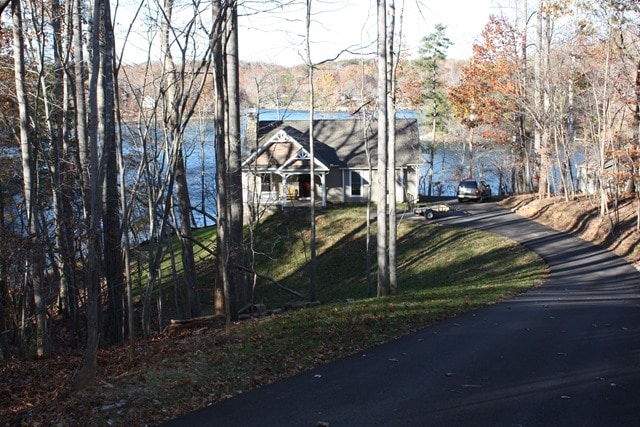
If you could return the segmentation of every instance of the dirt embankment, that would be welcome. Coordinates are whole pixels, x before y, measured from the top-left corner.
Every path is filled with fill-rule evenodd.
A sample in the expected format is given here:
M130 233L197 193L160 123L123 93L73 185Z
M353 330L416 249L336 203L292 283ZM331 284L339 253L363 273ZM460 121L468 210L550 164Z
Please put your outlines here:
M599 200L581 196L568 202L559 197L539 200L535 195L520 195L506 198L500 203L505 207L520 215L534 220L557 230L566 232L601 246L623 257L640 270L640 233L637 228L638 202L635 197L629 197L619 202L618 209L611 208L607 215L601 216L599 212Z

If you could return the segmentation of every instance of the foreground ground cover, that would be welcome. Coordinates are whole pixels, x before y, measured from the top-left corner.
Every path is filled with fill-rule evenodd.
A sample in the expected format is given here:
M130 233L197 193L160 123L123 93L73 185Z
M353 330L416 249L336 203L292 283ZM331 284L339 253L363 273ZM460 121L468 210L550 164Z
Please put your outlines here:
M81 353L63 349L52 359L33 361L12 361L2 365L2 385L0 419L11 425L123 425L132 426L153 424L297 373L389 340L438 321L526 290L544 281L545 269L541 260L520 246L497 236L465 229L443 227L423 222L402 221L399 237L399 295L387 298L367 298L363 210L325 211L318 220L319 250L319 297L324 304L319 307L241 322L233 325L209 324L175 334L158 334L148 341L140 340L134 349L134 358L129 357L130 349L125 347L102 349L99 355L100 377L96 386L74 394L68 388L74 370L80 365ZM268 258L278 257L274 267L262 260L258 265L289 287L305 292L306 259L299 251L304 245L304 216L275 217L264 232L271 235L271 248L278 247ZM257 286L255 299L272 307L289 299L274 287L264 283Z

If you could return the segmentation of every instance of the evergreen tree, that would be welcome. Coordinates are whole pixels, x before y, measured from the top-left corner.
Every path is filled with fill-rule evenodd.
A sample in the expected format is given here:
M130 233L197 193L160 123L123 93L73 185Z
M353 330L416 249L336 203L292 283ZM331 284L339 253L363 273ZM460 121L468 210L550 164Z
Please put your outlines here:
M425 107L426 117L431 121L431 142L427 144L426 149L429 155L429 165L428 196L432 196L433 178L433 170L435 150L437 145L436 140L436 131L443 128L443 120L449 113L450 108L445 91L443 89L443 84L440 78L442 72L441 69L442 64L446 58L446 53L452 43L445 33L447 27L442 24L436 24L434 32L424 37L419 48L420 57L417 62L418 67L426 73L424 85L423 100Z

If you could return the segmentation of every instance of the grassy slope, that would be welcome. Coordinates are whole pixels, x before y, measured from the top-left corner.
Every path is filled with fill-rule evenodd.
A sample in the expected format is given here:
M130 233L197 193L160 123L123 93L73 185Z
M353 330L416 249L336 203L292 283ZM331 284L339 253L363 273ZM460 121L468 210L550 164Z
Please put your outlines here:
M498 277L501 282L500 294L521 278L527 278L530 270L536 266L531 257L520 259L521 251L511 252L509 248L502 246L504 239L469 230L443 227L419 221L406 221L401 221L398 242L398 280L401 293L410 293L428 290L432 292L465 282L482 290L485 295ZM322 211L317 219L318 249L318 285L317 300L327 303L367 297L366 264L366 225L364 208L341 208ZM257 227L256 270L276 279L285 286L308 296L309 292L308 265L308 214L305 209L276 215ZM296 300L295 296L277 290L268 281L260 280L256 288L254 302L264 303L269 307L281 307L284 303ZM374 226L371 247L375 264L375 230ZM374 283L376 273L374 265L370 273ZM504 257L503 250L516 256ZM518 275L504 275L518 270ZM517 285L508 292L518 292ZM496 297L489 292L489 299Z
M173 336L160 335L136 348L135 360L127 359L127 349L104 349L100 357L102 372L99 385L74 395L58 384L67 384L69 379L57 378L57 388L50 392L45 384L33 385L22 401L23 410L14 406L0 412L0 418L16 423L34 423L34 412L44 424L142 425L155 423L347 355L412 331L431 323L520 292L543 281L545 269L541 260L518 245L494 235L463 229L442 227L422 221L402 221L399 235L399 296L366 299L364 213L363 209L333 209L322 211L318 219L318 299L326 303L319 307L236 324L227 329L212 325ZM291 211L268 218L256 231L260 245L256 263L258 271L273 277L286 286L306 294L308 288L306 251L308 231L307 211ZM257 284L255 300L274 308L291 300L290 296L264 281ZM211 231L201 231L198 238L207 241ZM203 260L201 270L207 270L212 260ZM79 357L69 357L67 364L78 363ZM24 404L27 398L34 399L28 406ZM66 375L70 375L72 367L67 366Z

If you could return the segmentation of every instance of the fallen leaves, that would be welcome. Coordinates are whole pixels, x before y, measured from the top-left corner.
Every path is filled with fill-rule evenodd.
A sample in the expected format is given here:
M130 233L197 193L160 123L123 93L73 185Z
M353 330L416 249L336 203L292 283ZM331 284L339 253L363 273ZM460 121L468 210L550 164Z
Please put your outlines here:
M2 362L0 366L0 418L4 425L72 425L106 424L111 425L143 425L149 420L141 402L142 387L151 377L147 372L150 366L161 366L163 358L169 355L175 360L176 354L186 358L201 346L213 345L210 341L196 338L192 335L186 334L180 337L157 336L147 342L141 341L135 350L136 357L132 360L127 347L114 347L101 349L98 356L99 378L95 386L73 394L69 388L74 373L83 361L81 351L60 350L58 355L47 359L24 361L14 360ZM134 413L140 411L140 420L130 416L125 421L123 417L118 418L119 414ZM123 383L136 385L123 391ZM164 404L159 400L155 406Z
M3 380L0 384L0 419L13 425L25 422L46 422L47 417L40 412L40 407L48 407L52 403L64 398L69 394L66 386L70 381L73 370L79 365L81 358L71 353L44 360L22 361L8 361L0 365L0 376Z

